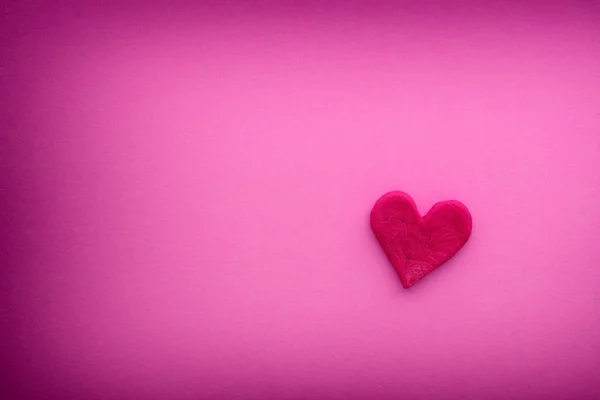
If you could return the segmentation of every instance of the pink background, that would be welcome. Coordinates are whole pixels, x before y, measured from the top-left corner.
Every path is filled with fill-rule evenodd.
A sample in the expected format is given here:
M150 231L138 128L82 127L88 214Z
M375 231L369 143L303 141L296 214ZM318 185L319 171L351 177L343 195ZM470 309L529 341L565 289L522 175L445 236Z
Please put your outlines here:
M0 156L2 243L0 349L2 399L460 399L591 399L600 397L600 7L590 2L538 3L400 3L372 6L367 3L308 3L298 6L243 2L197 6L154 5L121 7L6 5L2 11ZM473 237L459 255L409 290L404 290L369 229L368 216L374 201L388 190L411 193L423 213L438 200L458 199L470 207L474 221Z

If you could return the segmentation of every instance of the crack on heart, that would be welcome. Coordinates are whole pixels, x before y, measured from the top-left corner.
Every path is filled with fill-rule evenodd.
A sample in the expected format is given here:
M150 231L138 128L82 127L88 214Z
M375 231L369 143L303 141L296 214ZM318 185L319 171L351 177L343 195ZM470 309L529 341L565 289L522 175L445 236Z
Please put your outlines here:
M425 248L427 248L427 246L431 240L432 232L429 232L427 240L424 245Z

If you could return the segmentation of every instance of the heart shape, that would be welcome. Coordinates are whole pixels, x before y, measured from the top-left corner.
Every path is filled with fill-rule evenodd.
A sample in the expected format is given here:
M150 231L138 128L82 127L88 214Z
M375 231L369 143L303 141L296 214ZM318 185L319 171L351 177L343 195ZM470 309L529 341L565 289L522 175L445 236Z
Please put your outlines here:
M389 260L397 272L404 288L408 288L429 273L444 263L457 253L469 239L472 229L472 217L466 206L456 200L437 202L424 217L419 214L415 202L408 194L398 191L393 191L382 196L375 204L371 212L370 221L373 232Z

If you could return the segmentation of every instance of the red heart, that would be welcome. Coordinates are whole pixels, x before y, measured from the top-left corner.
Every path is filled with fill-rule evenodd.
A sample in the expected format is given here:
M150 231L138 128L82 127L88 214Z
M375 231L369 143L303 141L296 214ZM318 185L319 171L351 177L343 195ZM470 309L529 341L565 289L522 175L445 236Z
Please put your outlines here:
M418 211L414 201L408 194L395 190L384 195L376 202L371 212L370 218L371 226L377 239L391 263L397 272L404 288L408 288L427 274L448 260L460 250L469 239L472 229L472 220L469 210L462 203L453 200L440 202L434 205L430 211L422 218Z

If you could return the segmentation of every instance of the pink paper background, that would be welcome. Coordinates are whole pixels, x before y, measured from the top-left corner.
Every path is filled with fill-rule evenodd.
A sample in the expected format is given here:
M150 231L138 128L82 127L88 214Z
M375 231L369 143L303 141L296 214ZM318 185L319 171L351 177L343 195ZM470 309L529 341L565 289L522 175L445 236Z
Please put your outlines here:
M8 4L2 11L0 157L2 243L0 349L2 399L600 399L600 8L596 2L403 3L373 6L366 2L291 5L239 2L225 4L117 6ZM474 220L473 237L457 257L409 290L404 290L368 227L368 214L377 197L395 188L412 194L423 213L436 201L455 198L469 206Z

